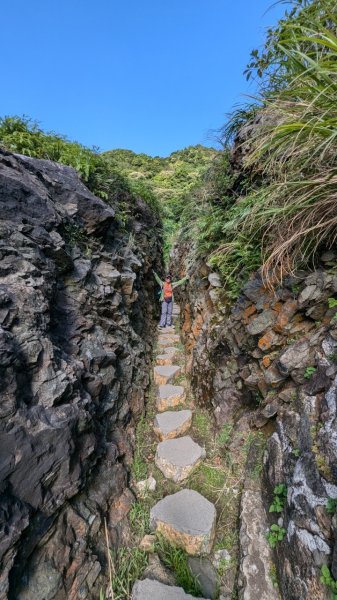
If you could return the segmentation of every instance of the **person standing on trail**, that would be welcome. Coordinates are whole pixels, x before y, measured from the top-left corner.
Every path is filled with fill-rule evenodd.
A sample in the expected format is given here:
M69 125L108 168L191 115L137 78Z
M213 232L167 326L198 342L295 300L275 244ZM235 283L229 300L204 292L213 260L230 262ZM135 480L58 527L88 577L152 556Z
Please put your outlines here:
M172 322L172 314L174 298L173 294L173 290L180 285L184 284L187 280L189 276L186 276L182 279L173 283L172 282L170 274L166 274L165 281L162 281L155 271L153 271L155 279L161 288L160 301L162 302L161 317L159 327L162 328L171 326Z

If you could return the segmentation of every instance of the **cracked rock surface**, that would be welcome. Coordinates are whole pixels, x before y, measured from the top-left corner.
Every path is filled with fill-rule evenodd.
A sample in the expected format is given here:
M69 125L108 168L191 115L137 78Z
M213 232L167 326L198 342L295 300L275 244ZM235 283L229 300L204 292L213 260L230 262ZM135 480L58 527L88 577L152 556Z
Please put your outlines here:
M118 218L118 202L112 199L109 204L94 196L79 179L74 169L48 161L27 158L0 151L0 451L2 458L0 469L0 599L17 598L23 600L96 600L104 583L104 516L107 522L111 546L116 544L121 534L123 521L131 507L133 496L127 489L127 467L132 455L133 418L141 413L149 380L148 372L152 341L149 333L153 327L154 287L151 268L160 269L158 223L142 199L130 199L130 219L127 230L121 229Z

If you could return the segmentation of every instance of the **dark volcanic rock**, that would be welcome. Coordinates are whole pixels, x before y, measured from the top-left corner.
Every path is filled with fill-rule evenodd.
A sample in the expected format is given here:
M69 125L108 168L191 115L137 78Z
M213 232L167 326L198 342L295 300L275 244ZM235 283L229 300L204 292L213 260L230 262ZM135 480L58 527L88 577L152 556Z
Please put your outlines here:
M248 545L246 534L241 541L241 554L251 569L245 571L244 560L239 569L239 597L262 597L262 592L251 586L253 594L249 593L249 579L254 580L266 540L267 528L258 535L259 517L254 516L253 503L267 514L268 525L277 524L285 529L284 539L276 544L273 560L277 570L280 597L285 600L325 600L330 593L320 580L322 564L327 564L336 578L337 571L337 527L327 509L328 498L337 499L337 375L336 354L337 326L335 318L336 309L329 309L329 300L336 292L336 276L320 270L287 279L275 293L265 288L259 274L252 275L241 296L229 310L225 287L219 289L216 298L209 283L207 265L194 258L190 247L176 247L173 259L177 276L188 256L190 283L181 294L183 322L186 347L193 354L188 366L192 377L193 391L197 401L213 409L216 424L234 429L242 420L247 440L250 434L249 426L264 427L268 440L261 470L263 475L259 494L255 497L250 492L242 495L241 531L245 532L244 513L248 515L254 532ZM280 514L268 513L277 484L285 484L288 493ZM269 600L273 596L269 591L263 597ZM199 285L201 277L207 285Z
M122 526L114 507L127 486L128 466L132 451L134 417L142 411L148 380L148 363L151 353L154 287L151 268L160 268L158 222L141 199L132 202L128 230L121 229L117 218L118 206L110 206L95 196L84 186L73 169L59 164L0 152L0 451L2 459L0 466L0 599L43 600L97 599L106 577L103 525L106 518L112 546L118 542Z

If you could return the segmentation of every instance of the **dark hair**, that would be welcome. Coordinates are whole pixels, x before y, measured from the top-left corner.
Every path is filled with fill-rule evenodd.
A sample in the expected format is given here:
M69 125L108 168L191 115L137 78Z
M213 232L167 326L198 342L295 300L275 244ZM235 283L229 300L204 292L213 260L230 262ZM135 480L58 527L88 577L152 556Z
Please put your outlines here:
M165 279L170 278L168 279L172 279L171 275L168 273L167 275L166 273Z

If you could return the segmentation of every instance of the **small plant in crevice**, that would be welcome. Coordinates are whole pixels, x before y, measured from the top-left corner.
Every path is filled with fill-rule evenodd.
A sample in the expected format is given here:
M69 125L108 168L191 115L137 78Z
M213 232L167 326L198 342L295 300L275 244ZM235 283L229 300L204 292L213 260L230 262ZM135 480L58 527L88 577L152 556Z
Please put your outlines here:
M134 582L141 577L148 564L148 557L145 552L136 547L120 547L114 554L114 562L115 568L112 581L113 596L112 596L113 600L123 600L130 597L131 592Z
M332 309L337 307L337 301L335 298L331 297L329 297L328 300L328 305L329 309ZM335 324L337 321L337 311L333 316L330 322L330 324Z
M337 299L333 298L334 297L329 297L328 300L328 306L330 309L335 308L337 307Z
M88 254L89 250L88 246L90 239L84 228L72 222L67 222L63 227L64 237L67 244L72 247L76 245L80 247L85 249Z
M294 448L292 451L292 453L297 459L300 455L300 450L299 448Z
M270 567L269 574L271 580L274 588L278 588L279 587L278 583L276 566L272 563Z
M304 378L307 379L311 379L314 374L315 374L316 370L316 368L314 367L307 367L305 370L304 374Z
M217 437L217 442L220 446L224 446L228 444L230 440L233 427L233 425L231 424L225 424L223 428L220 432Z
M284 507L285 502L287 495L287 488L286 484L282 483L275 486L274 491L274 496L273 501L269 508L269 512L272 512L281 513Z
M326 510L330 515L334 515L336 513L337 505L337 499L329 497L326 504Z
M199 584L196 578L192 575L188 565L188 556L185 551L167 542L162 536L158 536L155 546L155 549L160 559L165 566L174 572L178 586L183 588L186 593L191 594L195 597L201 597L202 595Z
M329 568L326 564L321 567L321 576L320 581L327 586L332 593L332 598L333 600L337 600L337 582L332 576Z
M275 548L278 542L282 541L284 538L286 534L286 530L282 527L276 524L272 524L266 536L267 540L271 548Z

